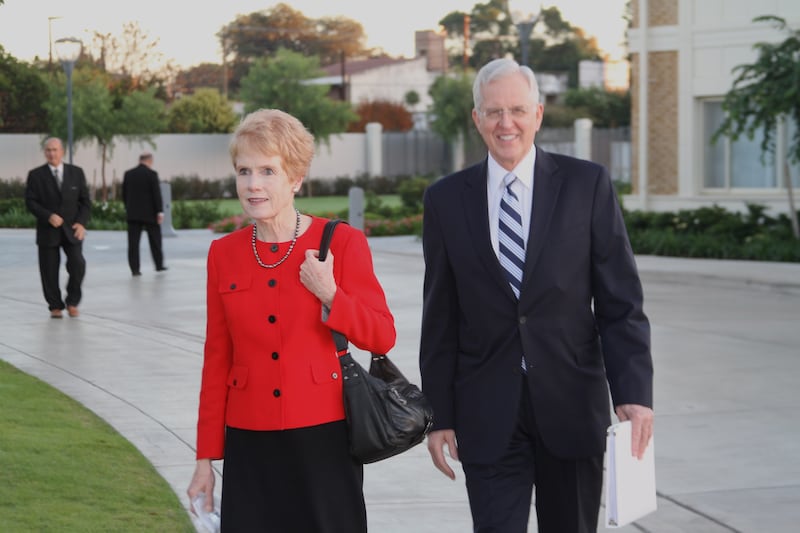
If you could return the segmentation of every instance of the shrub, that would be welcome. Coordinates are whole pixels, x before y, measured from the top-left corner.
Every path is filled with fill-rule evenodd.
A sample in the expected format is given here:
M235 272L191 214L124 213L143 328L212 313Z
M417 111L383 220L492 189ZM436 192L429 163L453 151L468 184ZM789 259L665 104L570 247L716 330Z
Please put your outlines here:
M384 236L407 235L421 235L423 214L412 215L398 219L381 219L365 220L364 234L368 236Z
M413 213L418 213L422 211L422 205L424 193L426 189L430 184L430 180L422 177L418 177L405 180L400 183L397 190L402 202L403 206Z
M242 215L234 215L213 223L208 226L214 233L229 233L247 226L252 223L252 220Z
M36 222L34 216L26 209L24 198L20 196L12 198L0 199L0 227L13 228L34 228Z
M0 199L24 198L24 194L26 185L26 181L20 178L14 179L0 180Z
M634 253L668 256L726 259L743 259L767 261L800 261L800 241L793 238L788 217L784 214L774 218L765 214L766 207L755 204L748 204L746 213L729 212L719 206L702 207L697 209L655 213L643 212L624 212L625 220Z
M172 214L173 226L177 229L208 228L213 223L217 222L222 218L222 214L219 203L215 201L177 201L172 203Z
M195 175L193 176L178 176L174 177L170 180L172 200L204 200L230 198L236 198L236 192L235 177L232 176L224 179L216 180L204 180Z

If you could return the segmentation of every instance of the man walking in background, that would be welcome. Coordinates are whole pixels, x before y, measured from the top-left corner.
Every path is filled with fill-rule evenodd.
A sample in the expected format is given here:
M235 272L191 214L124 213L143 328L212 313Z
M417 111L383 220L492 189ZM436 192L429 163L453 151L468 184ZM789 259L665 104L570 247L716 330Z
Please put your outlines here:
M70 317L79 317L78 306L82 297L81 288L86 266L82 251L82 243L86 233L86 225L90 217L91 205L87 184L83 170L79 167L63 162L64 146L60 138L50 137L44 142L44 152L47 163L30 171L27 177L25 195L26 206L36 219L36 241L42 287L52 318L61 318L65 305ZM59 277L61 248L66 256L66 268L69 276L66 299L62 299Z
M140 157L138 166L125 172L122 189L122 195L127 214L128 234L128 262L133 276L141 276L139 251L141 233L143 229L147 232L150 249L157 271L167 271L163 258L161 229L160 224L164 221L163 205L158 174L152 169L153 155L149 153L143 153Z

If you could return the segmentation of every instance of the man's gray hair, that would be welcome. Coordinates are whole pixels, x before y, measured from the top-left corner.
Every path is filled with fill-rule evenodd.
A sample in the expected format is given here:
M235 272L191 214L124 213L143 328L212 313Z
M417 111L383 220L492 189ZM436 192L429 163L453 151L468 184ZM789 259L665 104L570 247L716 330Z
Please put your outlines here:
M519 65L515 60L506 58L499 58L491 61L479 70L473 84L473 96L474 106L476 110L481 110L483 98L482 91L484 86L500 78L518 73L522 74L528 82L530 89L530 94L533 101L538 104L540 98L538 85L534 73L530 67Z

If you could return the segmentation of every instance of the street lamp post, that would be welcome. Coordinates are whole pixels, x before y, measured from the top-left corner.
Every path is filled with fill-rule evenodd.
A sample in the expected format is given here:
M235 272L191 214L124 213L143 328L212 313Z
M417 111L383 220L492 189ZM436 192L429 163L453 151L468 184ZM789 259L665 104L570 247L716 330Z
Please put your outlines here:
M79 39L72 37L68 37L59 39L55 41L56 52L62 64L66 74L67 82L67 131L68 143L69 163L73 164L73 123L72 100L72 74L75 63L79 57L82 49L82 43Z
M508 15L517 28L518 34L520 41L521 59L520 64L528 67L529 53L529 39L533 28L537 22L540 15L534 14L524 15L517 10L512 13L509 6L510 2L508 0L505 7Z

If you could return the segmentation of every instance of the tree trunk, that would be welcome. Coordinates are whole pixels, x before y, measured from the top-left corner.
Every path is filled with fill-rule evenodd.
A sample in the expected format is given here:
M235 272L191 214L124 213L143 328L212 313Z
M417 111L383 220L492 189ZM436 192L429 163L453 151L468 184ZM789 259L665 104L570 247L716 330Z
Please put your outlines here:
M784 178L788 196L789 204L789 216L791 223L793 234L796 239L800 239L800 226L798 222L797 210L794 202L793 187L788 159L784 160Z
M107 146L104 142L102 145L101 170L102 196L102 201L107 202L108 197L108 193L106 183L105 171L106 161L106 156Z

